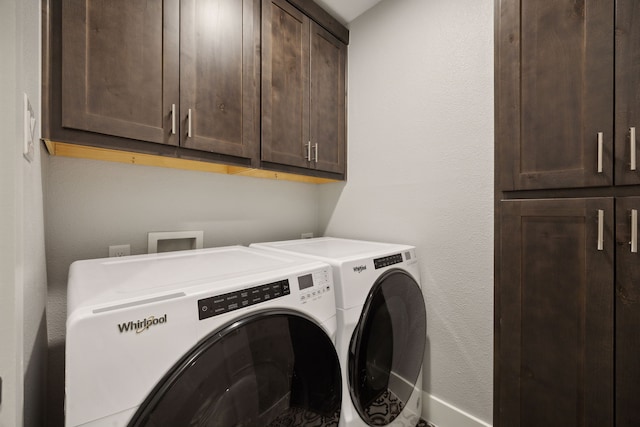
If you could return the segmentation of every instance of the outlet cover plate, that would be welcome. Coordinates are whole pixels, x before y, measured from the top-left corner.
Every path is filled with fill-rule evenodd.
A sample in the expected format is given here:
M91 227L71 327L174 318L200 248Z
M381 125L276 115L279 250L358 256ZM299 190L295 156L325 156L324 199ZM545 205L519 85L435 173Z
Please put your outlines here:
M26 93L24 93L24 134L23 155L28 162L32 162L34 157L35 147L34 143L36 126L36 116Z
M126 256L130 255L130 246L129 244L125 244L123 245L117 245L109 246L109 257L119 257Z

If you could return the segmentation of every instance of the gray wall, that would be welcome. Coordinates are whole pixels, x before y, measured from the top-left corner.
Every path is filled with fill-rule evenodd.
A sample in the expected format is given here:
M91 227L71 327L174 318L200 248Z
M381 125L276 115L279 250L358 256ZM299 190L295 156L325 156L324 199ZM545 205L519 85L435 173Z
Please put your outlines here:
M425 367L426 408L431 397L438 398L459 410L488 423L492 417L493 279L493 0L385 0L351 23L349 53L349 179L347 183L321 187L321 228L329 235L409 243L417 246L428 313L428 343ZM440 426L461 427L447 418L449 424L432 418Z
M49 157L46 162L46 224L47 262L49 277L49 297L48 308L50 353L49 366L48 426L62 426L64 371L64 346L66 311L66 283L69 264L74 260L107 257L109 245L130 244L132 254L147 253L147 232L161 231L204 230L204 247L244 244L261 241L299 238L302 232L318 232L318 186L308 184L114 163L56 157Z
M0 3L0 50L2 54L0 81L1 104L0 111L1 122L0 150L2 183L0 187L1 215L0 250L2 254L0 300L0 320L11 326L11 331L3 330L0 334L0 374L6 381L3 392L3 403L0 409L0 426L39 426L43 424L46 357L47 351L45 310L46 280L40 147L36 147L34 162L29 163L22 157L23 121L23 93L27 94L34 110L37 122L35 140L39 140L40 103L40 2L36 0L10 0Z

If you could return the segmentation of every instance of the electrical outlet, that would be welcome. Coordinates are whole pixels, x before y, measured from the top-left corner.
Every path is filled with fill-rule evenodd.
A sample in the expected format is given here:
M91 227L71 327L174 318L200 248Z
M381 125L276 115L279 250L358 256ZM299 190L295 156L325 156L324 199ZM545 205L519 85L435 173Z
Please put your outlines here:
M313 232L309 232L305 233L302 233L301 236L302 239L306 239L313 238L314 236Z
M109 246L109 257L119 257L126 256L130 255L130 247L129 243L124 245L117 245Z

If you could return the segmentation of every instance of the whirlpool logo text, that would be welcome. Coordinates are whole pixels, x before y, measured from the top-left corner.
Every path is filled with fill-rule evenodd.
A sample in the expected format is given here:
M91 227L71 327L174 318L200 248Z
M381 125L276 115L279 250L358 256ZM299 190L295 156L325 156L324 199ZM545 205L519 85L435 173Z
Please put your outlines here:
M138 334L143 332L153 326L166 323L167 321L167 314L160 317L150 316L146 319L134 321L130 321L125 323L118 324L118 328L121 333L134 331Z

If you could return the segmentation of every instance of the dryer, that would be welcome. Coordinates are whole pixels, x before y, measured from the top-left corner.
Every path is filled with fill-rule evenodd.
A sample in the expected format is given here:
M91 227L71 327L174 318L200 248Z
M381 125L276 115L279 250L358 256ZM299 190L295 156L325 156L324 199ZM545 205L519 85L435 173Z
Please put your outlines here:
M334 344L336 317L333 279L330 266L325 263L288 255L237 246L222 248L78 261L70 265L66 349L65 398L66 426L221 426L337 426L341 407L341 372Z
M337 348L343 375L343 397L340 426L344 427L377 426L383 425L413 427L419 422L422 409L422 369L426 340L426 311L420 283L419 267L414 247L410 246L334 238L333 237L252 244L251 247L304 256L329 263L333 268L337 307Z

